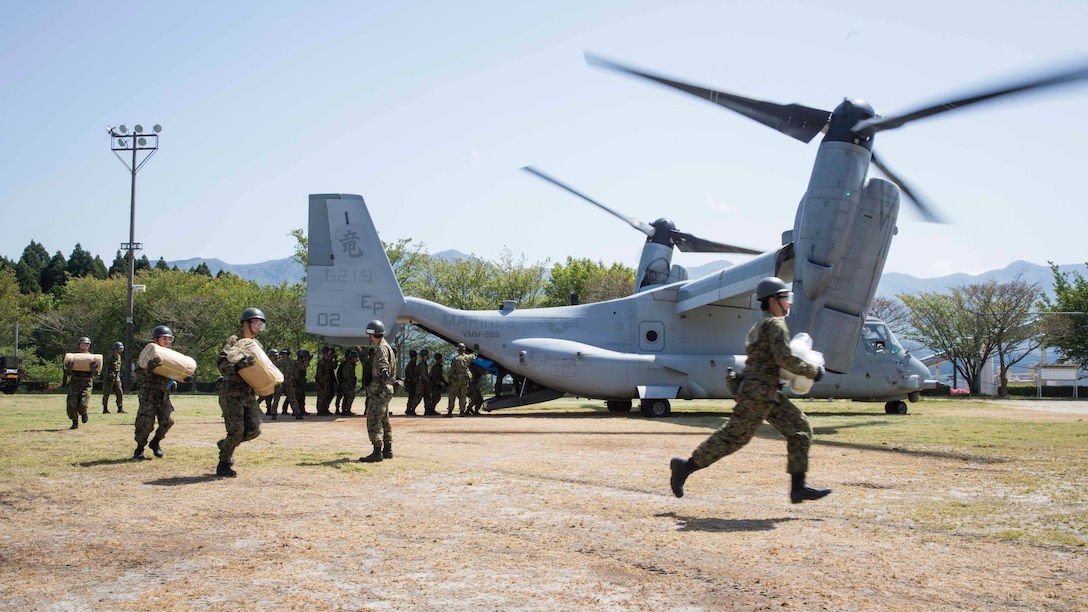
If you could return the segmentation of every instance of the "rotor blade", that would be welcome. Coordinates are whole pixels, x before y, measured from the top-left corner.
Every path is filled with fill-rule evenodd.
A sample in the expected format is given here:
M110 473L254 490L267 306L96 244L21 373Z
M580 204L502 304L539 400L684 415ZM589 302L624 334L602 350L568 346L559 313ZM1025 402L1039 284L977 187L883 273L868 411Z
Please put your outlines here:
M728 253L758 255L766 252L758 250L706 240L677 230L671 230L670 235L673 243L681 252L720 253Z
M946 223L943 217L937 214L936 210L932 207L925 204L921 198L912 190L908 187L904 181L895 174L877 158L875 152L872 153L872 163L883 173L896 184L915 206L926 222L935 223Z
M795 104L784 105L752 99L688 84L637 70L629 67L596 57L586 53L585 57L588 64L644 78L672 88L677 89L727 108L803 142L809 142L825 128L830 116L830 112Z
M561 188L578 197L596 206L622 220L641 232L652 238L655 232L652 226L632 217L627 217L568 186L557 180L530 166L526 166L521 169L530 173Z
M1000 97L1044 88L1073 83L1088 79L1088 63L1081 62L1079 66L1072 68L1065 68L1055 72L1033 77L1025 81L958 99L940 103L897 116L877 117L859 122L851 129L855 134L870 136L880 131L897 128L909 122Z

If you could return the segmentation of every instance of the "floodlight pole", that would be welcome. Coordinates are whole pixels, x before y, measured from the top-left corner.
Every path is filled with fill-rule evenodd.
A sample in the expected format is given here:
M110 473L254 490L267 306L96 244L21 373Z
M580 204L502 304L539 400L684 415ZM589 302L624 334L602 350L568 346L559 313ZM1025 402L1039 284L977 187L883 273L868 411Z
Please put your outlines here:
M131 176L130 220L129 242L121 244L121 248L127 250L128 277L127 282L127 303L124 346L124 365L122 375L122 386L124 394L131 391L133 343L134 299L134 283L135 251L142 249L142 244L135 242L136 182L136 176L139 170L158 149L158 136L162 126L154 125L154 134L142 135L143 129L141 125L136 125L133 130L134 134L128 135L126 126L122 125L117 128L107 128L111 138L111 149L129 171ZM131 151L131 164L121 157L118 151ZM147 151L142 160L138 160L138 151Z

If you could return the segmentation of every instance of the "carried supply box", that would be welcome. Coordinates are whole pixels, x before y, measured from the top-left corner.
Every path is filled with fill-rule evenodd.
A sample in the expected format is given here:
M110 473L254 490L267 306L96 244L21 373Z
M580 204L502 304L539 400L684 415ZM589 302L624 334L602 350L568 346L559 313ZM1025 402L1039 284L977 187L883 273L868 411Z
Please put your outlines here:
M146 345L138 357L138 368L147 369L150 362L157 358L161 361L159 365L150 370L154 374L175 380L184 380L195 375L197 365L194 359L168 347L163 347L152 341Z
M84 353L66 353L64 356L64 364L74 372L91 372L98 373L102 371L103 356L100 354Z
M249 386L260 396L272 395L276 385L283 382L283 374L270 360L265 350L261 348L255 339L249 338L243 338L238 340L237 344L228 351L227 358L230 363L235 364L249 354L254 357L255 364L242 369L237 372Z

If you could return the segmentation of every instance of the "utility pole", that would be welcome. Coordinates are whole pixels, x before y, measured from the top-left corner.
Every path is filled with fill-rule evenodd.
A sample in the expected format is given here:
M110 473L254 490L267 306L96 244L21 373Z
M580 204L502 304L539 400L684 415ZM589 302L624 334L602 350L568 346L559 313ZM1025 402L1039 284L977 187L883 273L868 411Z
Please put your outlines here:
M117 157L131 174L131 191L129 241L121 244L121 248L127 250L128 277L127 308L126 312L125 333L124 367L122 374L122 385L125 393L131 392L133 337L134 281L135 251L142 249L142 244L135 242L136 180L137 173L158 149L159 134L162 129L160 125L154 125L152 134L143 134L143 127L138 124L134 126L132 134L128 134L128 128L123 124L116 128L107 127L111 140L111 149ZM131 163L118 152L131 152Z

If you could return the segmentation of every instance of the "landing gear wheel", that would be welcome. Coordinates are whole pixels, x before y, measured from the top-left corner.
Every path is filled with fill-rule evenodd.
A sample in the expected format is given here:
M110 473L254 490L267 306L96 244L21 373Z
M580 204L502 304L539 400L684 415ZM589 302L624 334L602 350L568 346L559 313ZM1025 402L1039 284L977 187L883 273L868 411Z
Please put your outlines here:
M885 404L885 412L888 414L907 414L908 410L908 406L905 401L900 400L898 401L890 401Z
M607 410L610 412L629 412L632 408L632 400L607 400L606 403Z
M671 411L671 407L669 401L664 399L652 399L648 400L643 400L640 405L640 410L643 416L650 418L660 418L668 416Z

